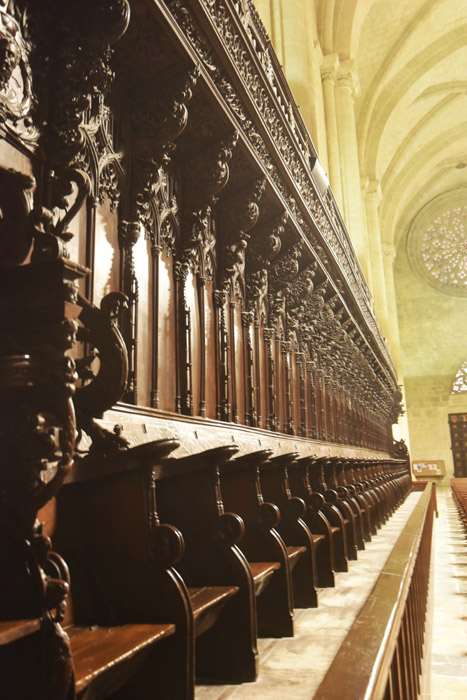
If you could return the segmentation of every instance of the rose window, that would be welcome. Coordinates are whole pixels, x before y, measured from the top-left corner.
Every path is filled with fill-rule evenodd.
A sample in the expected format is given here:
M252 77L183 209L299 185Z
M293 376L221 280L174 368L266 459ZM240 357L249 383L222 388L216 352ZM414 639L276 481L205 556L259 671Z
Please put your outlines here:
M440 285L449 287L453 290L462 290L467 291L467 235L466 228L467 206L449 209L432 221L431 225L426 229L421 238L421 258L425 269L434 281Z

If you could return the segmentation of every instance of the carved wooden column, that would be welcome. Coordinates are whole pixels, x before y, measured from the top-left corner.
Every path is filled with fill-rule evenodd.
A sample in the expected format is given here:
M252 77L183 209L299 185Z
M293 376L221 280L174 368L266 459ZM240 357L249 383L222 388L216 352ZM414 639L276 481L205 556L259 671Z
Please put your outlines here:
M255 384L254 354L252 342L252 330L254 323L254 316L253 312L242 312L243 343L244 351L244 367L245 389L245 410L246 424L256 427L258 423L256 403L257 395L257 390Z
M85 268L59 258L0 270L0 293L3 300L9 300L0 311L0 449L2 457L0 467L0 541L2 556L0 579L0 619L5 627L8 621L29 620L33 634L28 634L11 645L2 646L0 662L2 689L8 696L35 698L51 697L70 700L74 697L73 672L67 638L59 624L65 613L68 588L67 568L59 556L51 550L51 542L44 534L36 515L57 492L72 467L77 429L72 398L76 377L75 363L67 354L74 344L80 307L74 282L85 275Z
M125 336L128 350L129 366L128 385L123 399L131 403L137 403L137 371L138 355L137 351L138 339L138 282L135 272L133 249L140 236L142 225L138 222L121 221L119 229L119 237L122 250L121 282L120 287L128 298L128 313L126 320Z
M195 153L190 160L184 159L181 165L183 172L182 252L181 257L195 277L196 281L197 303L199 322L199 342L200 352L199 361L192 370L198 372L199 386L199 404L192 407L192 412L205 417L206 411L206 306L207 301L205 291L206 283L214 281L213 272L215 267L216 257L215 249L217 244L215 206L218 201L220 192L226 187L229 179L229 165L239 136L235 131L229 135L215 138L214 142L203 144L203 151ZM191 352L191 348L186 347L184 352Z
M188 266L186 263L176 262L174 266L175 290L175 311L178 322L176 325L176 364L177 368L176 377L176 390L175 409L177 413L185 413L191 415L192 407L191 359L190 355L191 351L191 321L190 310L187 305L185 286L188 273Z
M254 320L256 363L256 405L258 426L262 424L261 410L262 366L266 369L267 376L270 377L269 350L265 352L264 358L260 356L260 348L264 342L268 343L266 336L261 334L261 329L267 325L268 308L269 276L268 272L272 260L281 250L281 239L289 215L283 211L279 216L267 221L261 226L256 226L254 230L247 250L245 272L247 307L254 316ZM267 408L264 418L268 425L271 420L270 413ZM267 398L266 402L269 406L271 393L268 380Z
M275 431L277 428L276 403L276 369L274 347L275 331L271 328L263 328L263 334L266 350L266 360L268 371L268 394L267 429Z
M233 422L238 422L239 418L238 388L236 383L242 379L237 377L235 362L238 350L235 345L235 336L234 329L236 324L237 314L236 308L240 308L240 313L247 306L245 273L247 249L252 230L258 221L259 213L259 202L264 192L265 180L261 178L253 181L241 190L231 194L223 200L222 213L219 224L218 265L218 287L228 292L229 302L229 325L231 337L230 348L230 373L231 389L230 402Z
M231 412L230 395L230 378L229 373L230 343L229 334L226 323L226 308L228 295L226 291L218 290L214 293L214 300L216 311L216 336L217 350L216 354L219 360L219 369L217 375L217 393L216 416L219 420L230 421L232 416Z
M158 367L159 345L159 273L160 255L162 251L162 246L154 243L151 247L152 271L152 311L151 315L152 327L152 335L153 339L152 346L151 371L151 386L150 397L151 407L158 408L160 399L159 390L159 376Z
M166 189L177 140L188 124L188 105L191 101L198 77L198 70L179 61L169 77L158 73L147 80L148 58L155 40L163 43L163 37L155 38L148 30L154 20L149 10L141 6L132 15L128 30L117 46L115 61L117 68L117 90L122 99L118 100L116 114L120 121L126 147L123 164L127 173L128 185L120 204L120 240L122 248L122 288L129 300L129 307L122 320L124 336L129 350L130 370L128 391L124 398L130 402L137 403L137 348L138 285L132 249L141 234L152 243L152 287L153 321L157 323L158 305L158 290L156 286L158 276L162 226L166 215L164 198L162 190ZM151 384L149 394L151 406L158 407L158 325L152 327ZM181 411L180 382L177 378L176 411ZM183 279L178 276L178 297ZM154 35L160 32L154 24Z
M254 315L254 337L255 341L254 345L256 374L255 379L255 401L257 416L257 425L262 427L263 416L262 416L261 383L262 377L261 370L263 357L262 359L260 350L261 346L261 336L260 331L261 325L259 317Z
M302 437L308 437L308 431L307 427L308 421L308 411L310 407L307 405L306 396L307 398L306 385L305 354L304 352L296 352L296 362L298 370L299 391L300 399L300 409L299 413L300 417L299 428L299 435Z
M281 346L281 351L283 358L283 363L285 371L285 429L287 433L292 435L295 434L295 427L293 409L293 394L292 379L291 356L291 351L292 349L290 341L282 341Z
M309 429L310 437L317 440L318 434L317 409L317 403L314 362L309 359L306 363L306 368L308 380L308 384L310 391L309 422Z

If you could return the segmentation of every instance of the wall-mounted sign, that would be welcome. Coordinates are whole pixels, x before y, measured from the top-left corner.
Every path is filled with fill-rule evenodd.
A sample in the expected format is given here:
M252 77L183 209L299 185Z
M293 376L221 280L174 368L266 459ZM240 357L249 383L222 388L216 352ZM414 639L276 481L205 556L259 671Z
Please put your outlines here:
M423 461L412 461L412 467L413 473L415 477L422 477L445 476L445 464L444 460L425 460Z

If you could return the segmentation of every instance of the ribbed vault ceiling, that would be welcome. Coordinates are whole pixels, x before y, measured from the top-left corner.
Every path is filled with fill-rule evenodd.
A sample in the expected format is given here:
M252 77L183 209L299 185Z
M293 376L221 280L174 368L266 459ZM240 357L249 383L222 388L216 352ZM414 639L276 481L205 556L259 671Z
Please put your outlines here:
M356 103L361 175L380 180L384 196L381 209L383 241L397 246L406 234L410 222L420 209L436 197L449 191L458 190L459 204L466 202L467 170L461 167L467 160L467 0L322 0L318 0L317 7L321 42L327 53L338 53L342 59L350 58L355 61L360 87Z

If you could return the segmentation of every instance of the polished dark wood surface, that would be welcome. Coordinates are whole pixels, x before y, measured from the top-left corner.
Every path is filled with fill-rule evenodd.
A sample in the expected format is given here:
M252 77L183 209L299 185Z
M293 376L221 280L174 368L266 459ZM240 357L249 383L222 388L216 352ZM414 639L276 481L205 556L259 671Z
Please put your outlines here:
M333 570L342 571L407 493L408 455L403 443L393 443L392 428L402 410L394 366L374 320L368 289L330 189L323 198L311 174L317 155L253 3L228 0L116 0L112 3L9 0L1 6L0 42L5 54L0 66L0 548L0 692L11 700L100 700L193 699L196 675L211 682L253 681L257 672L257 635L293 636L293 604L317 605L317 585L333 585Z

